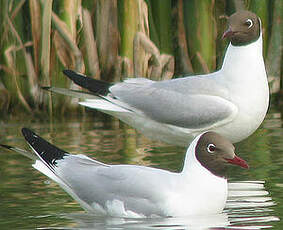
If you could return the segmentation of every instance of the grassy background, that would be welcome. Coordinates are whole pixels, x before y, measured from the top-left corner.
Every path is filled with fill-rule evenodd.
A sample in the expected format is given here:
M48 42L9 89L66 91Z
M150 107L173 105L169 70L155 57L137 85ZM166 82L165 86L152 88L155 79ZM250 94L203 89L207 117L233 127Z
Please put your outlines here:
M157 80L169 79L175 77L197 73L208 73L220 68L227 41L221 40L221 36L226 28L226 18L237 10L244 9L251 10L260 16L263 24L264 46L264 56L272 93L279 93L281 88L282 66L282 0L189 0L94 0L90 1L74 0L47 0L0 0L0 109L3 113L12 113L21 109L31 113L39 111L55 111L60 114L70 110L77 110L78 106L69 98L61 96L52 97L49 93L41 91L40 86L53 85L58 87L77 88L61 73L64 68L72 69L106 81L119 81L127 77L142 76Z

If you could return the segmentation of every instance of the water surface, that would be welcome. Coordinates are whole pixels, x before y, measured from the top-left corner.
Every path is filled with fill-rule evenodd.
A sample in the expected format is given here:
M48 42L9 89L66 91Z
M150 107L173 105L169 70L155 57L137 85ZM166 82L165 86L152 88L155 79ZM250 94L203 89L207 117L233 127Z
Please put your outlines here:
M236 145L237 153L250 164L250 169L246 170L236 167L231 167L229 174L229 198L225 209L222 214L207 216L198 216L182 218L169 218L135 219L97 217L86 214L75 201L64 192L59 186L31 167L31 161L22 156L0 148L0 229L122 229L257 229L262 229L266 228L283 229L283 225L280 219L283 215L283 175L282 171L283 161L282 121L280 112L272 108L262 126L249 138ZM105 163L118 164L136 164L162 168L173 171L179 171L182 167L185 149L149 140L129 127L112 118L100 116L101 114L88 112L85 116L50 121L46 118L37 119L25 116L9 118L0 120L0 143L6 144L28 149L20 131L22 127L30 128L52 143L63 149L72 153L83 153Z

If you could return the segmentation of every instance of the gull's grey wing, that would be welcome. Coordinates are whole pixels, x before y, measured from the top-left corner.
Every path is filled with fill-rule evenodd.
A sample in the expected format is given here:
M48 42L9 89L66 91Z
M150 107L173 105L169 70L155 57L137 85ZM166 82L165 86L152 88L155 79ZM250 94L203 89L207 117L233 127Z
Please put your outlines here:
M175 176L175 174L165 170L152 168L144 166L126 165L107 165L89 158L84 155L67 155L62 161L58 161L55 169L59 176L65 180L74 190L78 194L88 200L94 197L96 197L92 199L104 201L114 199L114 198L123 200L123 199L131 197L146 197L151 196L153 186L159 183L159 189L164 188L161 186L166 186L166 183L162 183L162 176L163 178L165 173L167 177ZM145 181L149 185L146 189L144 185ZM94 194L89 196L90 193Z
M111 110L120 111L119 106L124 108L125 111L134 109L146 115L155 121L189 129L195 129L212 126L219 123L223 124L233 119L237 112L237 107L227 99L229 95L227 88L218 81L221 73L217 72L209 74L175 79L171 80L157 82L142 78L128 79L121 83L111 84L93 79L72 71L67 70L63 72L77 84L86 88L96 95L100 96L109 102L107 107L104 103L97 105L98 101L92 102L82 102L83 105L104 110ZM70 94L70 90L67 93L60 90L60 93ZM57 93L56 89L48 89ZM80 93L72 91L72 95ZM91 98L96 96L88 95ZM89 98L84 96L79 97Z
M186 78L140 85L127 83L120 83L110 87L110 91L115 97L134 108L139 110L154 120L164 123L190 129L206 127L213 125L221 121L224 122L233 118L237 112L237 108L233 103L226 99L228 95L226 88L207 78L206 77L205 81L198 77L190 78Z
M119 202L115 205L121 205L130 210L140 208L140 213L153 213L160 214L156 207L155 202L165 199L159 191L164 189L163 185L167 187L167 183L162 180L163 172L174 177L174 174L166 171L139 166L123 165L111 165L107 167L92 164L88 165L84 164L76 160L77 156L73 155L65 158L65 162L63 163L58 162L58 174L67 182L78 197L85 202L93 206L99 206L104 209L109 205L113 205L112 202ZM159 171L157 174L155 170Z
M150 196L150 191L140 191L144 186L144 181L139 181L138 179L141 174L148 184L149 182L149 177L154 182L149 188L153 186L159 180L160 175L165 173L171 176L171 173L166 171L142 166L120 165L108 165L90 158L82 154L72 155L48 142L37 134L26 128L22 128L22 132L26 140L38 158L38 160L44 164L44 168L47 167L55 176L55 178L52 174L51 178L63 185L67 192L71 192L85 202L89 204L95 201L104 202L115 199L127 200L129 195L133 197L143 197ZM43 167L39 165L39 167L35 167L43 173L47 171L42 171ZM6 148L12 148L9 146L3 146ZM50 172L45 175L51 176Z

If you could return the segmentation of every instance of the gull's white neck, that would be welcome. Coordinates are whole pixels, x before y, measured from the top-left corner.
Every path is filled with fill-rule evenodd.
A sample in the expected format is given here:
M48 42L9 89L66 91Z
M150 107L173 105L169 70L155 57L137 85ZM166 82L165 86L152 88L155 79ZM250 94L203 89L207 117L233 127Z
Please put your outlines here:
M242 103L243 98L250 101L261 108L266 109L266 105L268 102L268 93L269 93L266 73L265 66L262 53L262 33L259 38L255 41L247 45L243 46L234 46L230 43L227 50L221 70L219 72L219 81L223 84L229 89L230 95L228 99L233 101L239 105L237 106L250 105L247 103ZM241 93L241 97L238 97L239 93L239 89ZM251 89L253 89L253 93L251 96Z
M262 34L260 34L259 38L255 41L247 45L239 46L235 46L230 43L227 49L225 57L223 63L221 71L227 72L231 72L232 65L234 69L240 68L242 69L250 66L251 65L256 65L263 64L263 69L264 67L262 52ZM246 71L249 69L245 69Z
M230 126L228 125L222 129L221 127L216 131L221 133L227 137L233 142L238 142L244 136L248 137L250 135L255 131L262 122L267 112L269 101L269 90L266 72L262 52L262 35L255 41L245 46L235 46L229 44L224 60L222 68L218 72L215 78L218 83L224 85L229 93L225 95L226 99L234 103L241 112L237 114ZM235 131L231 133L231 127Z
M197 215L202 213L221 212L225 205L227 197L227 179L219 177L213 174L208 170L200 164L195 155L195 149L201 134L191 143L187 151L183 169L180 175L179 180L179 187L177 186L182 195L175 198L171 200L172 205L170 210L174 210L175 207L179 207L174 211L179 213L181 209L181 215L185 213ZM197 206L193 213L191 213L191 206Z

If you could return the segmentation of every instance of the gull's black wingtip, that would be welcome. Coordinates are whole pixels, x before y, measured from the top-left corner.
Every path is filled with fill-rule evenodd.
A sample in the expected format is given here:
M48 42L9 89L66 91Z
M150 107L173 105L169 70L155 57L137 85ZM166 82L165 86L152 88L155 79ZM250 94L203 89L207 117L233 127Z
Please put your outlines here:
M24 137L28 142L29 140L35 133L30 130L31 129L26 128L22 128L22 133Z
M0 144L1 147L11 150L13 149L13 147L8 145L2 144Z
M72 70L66 69L62 71L65 75L67 75L71 72L74 72Z
M75 83L80 86L87 89L93 93L100 95L107 95L109 92L109 86L110 88L113 84L106 82L107 81L97 80L95 79L87 76L80 73L78 73L72 70L66 69L67 70L63 70L63 73Z
M22 133L24 137L29 144L33 149L38 156L39 157L50 166L53 165L53 167L56 163L56 160L63 159L63 157L69 154L65 151L58 148L39 136L28 128L22 128Z
M51 87L52 86L41 86L40 88L47 91L50 91Z
M69 77L69 78L73 80L75 78L79 75L79 76L84 77L84 75L82 74L80 74L74 71L69 69L66 69L62 71L63 73L64 74Z

